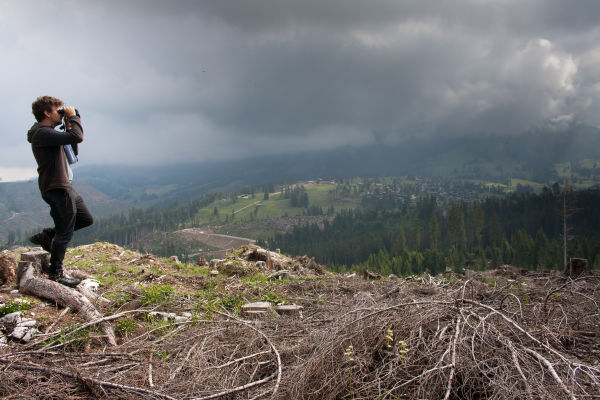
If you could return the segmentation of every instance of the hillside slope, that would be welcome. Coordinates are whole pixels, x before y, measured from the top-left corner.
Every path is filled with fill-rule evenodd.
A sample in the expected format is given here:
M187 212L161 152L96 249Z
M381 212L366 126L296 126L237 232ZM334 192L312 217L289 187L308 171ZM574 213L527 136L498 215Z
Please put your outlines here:
M161 399L253 398L273 395L277 399L455 398L468 399L576 398L594 396L600 389L598 308L600 275L571 280L555 274L490 271L465 276L449 273L433 277L426 274L405 279L384 278L377 280L328 273L307 257L292 259L251 246L241 248L213 266L217 271L137 253L104 242L69 249L66 263L71 272L93 276L102 283L97 292L106 300L95 302L118 332L118 347L109 349L93 323L84 328L79 317L33 297L21 301L21 307L42 333L26 344L10 341L0 351L2 370L1 398L62 399L82 398ZM0 291L1 313L15 303L14 282L10 282ZM255 301L267 302L265 313L246 314L243 305ZM289 314L274 312L275 306L283 304L302 306L301 312ZM285 266L288 272L283 279L268 279L268 275ZM21 248L2 254L15 259L26 249ZM4 322L3 331L12 329Z

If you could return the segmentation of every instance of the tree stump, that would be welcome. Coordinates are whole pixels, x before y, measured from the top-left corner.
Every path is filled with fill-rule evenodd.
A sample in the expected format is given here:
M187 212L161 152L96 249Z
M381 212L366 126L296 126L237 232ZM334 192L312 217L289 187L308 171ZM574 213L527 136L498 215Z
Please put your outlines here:
M383 277L379 274L373 273L366 269L364 269L363 274L363 278L366 280L377 280L382 278Z
M0 255L0 286L1 286L10 281L12 281L15 277L14 265L16 264L16 261L8 255Z
M563 274L572 278L578 277L582 275L590 273L590 269L589 264L587 259L577 258L572 258L568 264L565 267Z
M34 251L26 252L21 254L21 261L25 261L32 262L37 274L44 272L46 273L49 271L50 261L50 255L48 252L41 250L43 251ZM17 285L20 283L17 279Z
M88 298L78 291L45 278L36 277L36 266L38 262L41 267L41 258L34 258L36 261L28 261L32 259L31 254L25 253L21 257L27 259L19 262L17 273L17 279L19 292L52 301L63 307L68 307L76 311L86 319L90 320L102 318L102 314L98 311ZM114 331L112 325L108 321L103 321L98 324L103 333L107 336L108 343L112 346L117 345ZM41 254L38 254L39 257L45 257Z
M303 307L295 304L285 304L283 305L279 305L275 307L276 312L281 315L297 316L301 318L302 318L302 311Z

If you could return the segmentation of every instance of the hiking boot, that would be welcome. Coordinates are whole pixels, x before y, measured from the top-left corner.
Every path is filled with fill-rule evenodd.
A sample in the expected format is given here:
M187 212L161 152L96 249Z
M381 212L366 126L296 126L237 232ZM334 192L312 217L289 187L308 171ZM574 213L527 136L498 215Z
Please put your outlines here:
M80 279L69 277L65 275L62 269L60 269L56 272L52 273L49 275L49 279L54 281L65 286L73 288L77 286L81 281Z
M46 229L41 232L34 235L29 238L29 241L42 247L42 249L48 252L51 252L51 245L54 234L54 230Z

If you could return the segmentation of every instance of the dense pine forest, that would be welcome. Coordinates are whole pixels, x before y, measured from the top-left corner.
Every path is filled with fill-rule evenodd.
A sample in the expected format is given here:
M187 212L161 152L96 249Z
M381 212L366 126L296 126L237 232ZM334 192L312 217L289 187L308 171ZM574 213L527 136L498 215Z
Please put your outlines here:
M407 275L427 270L435 274L449 267L459 271L465 267L481 269L507 264L533 269L551 269L564 267L563 230L567 231L567 257L587 258L594 268L600 268L600 235L597 228L600 224L600 190L562 191L556 183L552 188L545 187L540 193L516 194L501 198L493 197L477 202L464 202L441 206L434 196L417 199L415 205L385 208L391 202L370 202L372 207L339 212L331 221L325 220L321 226L314 224L296 227L290 234L276 236L263 243L291 254L309 254L336 271L369 269L383 274Z

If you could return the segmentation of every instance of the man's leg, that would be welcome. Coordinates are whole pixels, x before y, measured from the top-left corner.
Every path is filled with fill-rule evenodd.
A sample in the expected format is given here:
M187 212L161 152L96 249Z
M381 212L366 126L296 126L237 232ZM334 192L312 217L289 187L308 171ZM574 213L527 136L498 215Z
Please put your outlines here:
M93 217L87 207L83 199L75 190L71 190L71 195L75 198L76 215L76 219L74 227L74 231L84 228L93 224Z
M54 189L46 192L42 194L43 199L49 204L51 209L50 213L55 223L55 234L51 246L50 269L50 278L64 285L73 287L79 284L81 280L66 277L63 272L63 262L67 246L73 235L76 218L76 207L75 200L69 190L61 189Z
M55 234L55 228L44 228L42 231L30 237L29 239L31 242L40 246L47 252L51 252L51 246L52 240Z

